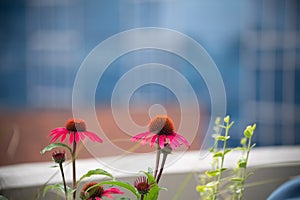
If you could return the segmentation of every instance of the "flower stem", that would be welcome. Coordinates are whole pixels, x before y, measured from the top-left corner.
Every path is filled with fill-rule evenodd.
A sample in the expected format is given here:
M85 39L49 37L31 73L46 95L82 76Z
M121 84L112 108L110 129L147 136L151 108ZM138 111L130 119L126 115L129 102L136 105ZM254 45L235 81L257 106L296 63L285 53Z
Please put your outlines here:
M140 200L144 200L144 195L141 195L141 196Z
M219 193L219 188L221 180L223 167L225 158L225 153L227 141L227 139L224 140L223 145L222 154L220 167L219 168L219 174L218 176L216 188L214 193L216 194L213 196L213 200L215 200L217 197L218 191ZM225 134L225 138L228 136L230 127L229 124L229 122L226 123Z
M158 184L162 174L166 160L168 153L163 153L163 157L162 162L158 176L157 177L157 181L156 179L157 183Z
M161 149L159 145L158 145L156 157L156 164L154 174L154 178L156 178L158 171L159 163L160 159Z
M65 177L63 169L62 163L59 163L59 165L60 169L63 182L65 195L65 199L68 200L68 197L66 184Z
M74 189L73 196L73 200L77 199L76 198L76 189L75 191L76 187L76 147L77 147L75 138L76 132L74 132L74 139L73 143L72 156L72 163L73 179L73 191Z
M252 137L251 136L248 140L248 144L247 148L246 159L245 161L246 165L244 169L243 168L242 176L242 180L241 185L242 185L239 195L238 199L240 199L238 200L242 199L244 187L245 179L246 181L247 169L247 165L248 161L251 148L251 141Z

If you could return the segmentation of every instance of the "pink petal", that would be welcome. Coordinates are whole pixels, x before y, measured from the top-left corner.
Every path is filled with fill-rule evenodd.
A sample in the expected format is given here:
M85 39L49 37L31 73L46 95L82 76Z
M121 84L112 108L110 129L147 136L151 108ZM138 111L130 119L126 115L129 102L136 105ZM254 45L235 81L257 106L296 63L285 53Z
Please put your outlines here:
M102 143L103 141L99 136L94 133L86 131L85 132L81 132L86 136L90 138L89 139L95 142L97 142Z
M150 134L152 133L150 132L143 132L145 133L141 133L136 135L132 138L131 137L131 141L134 141L135 142L149 135Z
M156 133L152 138L150 144L151 148L153 146L157 139L158 135Z
M114 197L110 194L123 194L125 193L121 191L117 188L110 188L110 189L103 191L105 192L101 195L104 196L105 196L109 198L113 198Z
M65 139L68 133L63 133L63 134L60 141L63 142Z
M188 141L182 136L180 134L174 133L176 134L175 138L179 140L188 147L190 147L190 145Z
M69 143L72 144L74 140L74 132L72 132L74 131L70 132Z
M75 140L77 144L80 140L80 138L78 132L74 132L75 136Z
M78 132L78 134L80 138L81 141L84 141L85 137L83 133L82 132Z
M164 148L164 144L166 139L166 136L164 135L160 135L159 138L159 144L161 148Z
M54 136L50 141L51 143L57 140L62 134L63 133L56 133L56 135L54 135Z

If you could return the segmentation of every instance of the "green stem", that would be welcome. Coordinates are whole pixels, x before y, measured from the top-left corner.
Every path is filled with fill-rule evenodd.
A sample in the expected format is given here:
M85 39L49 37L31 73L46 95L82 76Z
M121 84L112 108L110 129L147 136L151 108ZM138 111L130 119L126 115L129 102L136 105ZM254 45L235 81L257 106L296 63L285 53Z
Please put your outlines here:
M72 163L73 179L73 191L74 189L73 196L73 200L77 199L76 198L76 189L75 191L76 187L76 147L77 147L75 138L76 132L74 132L74 139L73 143L72 156Z
M64 188L65 195L65 199L68 200L68 197L66 184L65 177L63 169L62 163L59 163L59 165L62 177Z
M222 171L224 163L225 157L225 153L227 141L227 139L225 139L223 144L223 148L222 152L223 151L221 159L221 164L219 168L219 174L218 176L216 188L214 193L215 193L213 197L213 200L215 200L218 192L219 190L220 183L222 175ZM229 122L226 123L225 134L225 138L227 138L229 131Z
M241 188L238 199L240 200L241 199L243 195L244 185L247 173L247 165L248 161L251 148L251 141L252 137L249 137L248 142L246 157L245 164L246 162L245 168L243 170L241 185Z
M160 159L161 149L159 145L158 145L156 157L156 164L154 174L154 178L156 178L158 171L159 163Z
M162 174L166 160L168 153L163 153L163 157L162 162L158 176L157 177L157 181L156 179L157 183L158 184Z

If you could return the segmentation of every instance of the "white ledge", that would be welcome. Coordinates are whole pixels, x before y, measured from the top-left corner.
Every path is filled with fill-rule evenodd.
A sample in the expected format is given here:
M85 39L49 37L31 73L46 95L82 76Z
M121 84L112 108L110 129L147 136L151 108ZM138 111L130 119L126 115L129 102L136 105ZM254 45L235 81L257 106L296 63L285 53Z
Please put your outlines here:
M44 162L42 163L34 163L5 166L0 167L0 185L1 189L5 189L20 188L43 185L53 176L53 177L49 183L56 183L61 182L61 178L57 168L49 168L53 166L53 162ZM107 157L100 159L82 159L77 161L77 173L78 178L91 169L101 168L111 173L118 178L136 176L140 170L147 171L148 166L153 168L155 160L155 153L150 153L148 154L141 154L116 157ZM299 162L300 160L299 154L300 150L300 146L276 146L272 147L257 147L251 151L249 161L249 167L262 166L267 166L281 164L285 164L290 165L295 162ZM174 153L169 156L167 160L170 161L164 173L167 174L178 174L204 171L210 168L211 159L210 155L202 159L200 155L206 153L202 151L189 151L184 153L180 152ZM232 152L226 157L225 166L230 168L235 166L237 161L241 154L237 152ZM65 168L66 177L68 182L71 182L71 164L67 164ZM112 169L109 165L115 166Z

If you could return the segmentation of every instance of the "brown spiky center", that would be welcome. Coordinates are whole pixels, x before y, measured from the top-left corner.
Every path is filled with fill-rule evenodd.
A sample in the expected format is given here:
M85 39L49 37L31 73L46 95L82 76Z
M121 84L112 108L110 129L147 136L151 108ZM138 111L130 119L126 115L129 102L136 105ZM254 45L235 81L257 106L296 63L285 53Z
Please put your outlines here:
M86 124L84 120L78 119L70 119L66 124L66 129L69 131L78 132L82 132L86 131Z
M148 127L150 132L155 133L158 135L169 135L173 134L174 130L174 126L173 122L169 117L165 116L157 116L149 123L149 127Z
M95 197L99 197L101 198L104 192L104 188L101 186L97 186L90 189L89 188L99 183L96 182L90 182L84 185L80 194L81 199L91 199L89 198L94 199Z
M151 186L148 182L148 179L145 177L141 177L137 178L134 184L135 187L141 195L144 195L148 193L151 188Z

